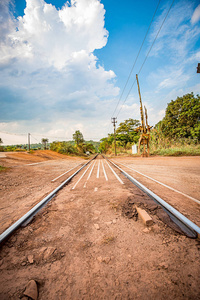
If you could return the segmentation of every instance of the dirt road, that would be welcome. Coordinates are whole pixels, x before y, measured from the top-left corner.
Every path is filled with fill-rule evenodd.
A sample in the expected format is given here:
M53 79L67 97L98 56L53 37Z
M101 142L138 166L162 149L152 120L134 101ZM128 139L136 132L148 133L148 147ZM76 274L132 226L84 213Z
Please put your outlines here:
M19 299L22 295L25 286L30 279L36 280L39 288L39 299L167 299L199 299L200 288L199 273L199 241L190 239L175 231L162 221L167 221L166 217L154 203L116 170L119 179L102 158L98 157L97 161L91 163L86 173L84 169L64 188L57 195L35 218L27 227L18 230L6 243L0 250L0 273L1 277L0 288L0 299ZM0 165L9 165L10 169L0 173L1 186L0 197L0 211L1 227L5 229L8 225L29 209L71 174L70 172L52 182L52 180L71 168L83 162L83 159L59 158L33 165L26 165L34 162L29 155L29 160L13 159L0 159ZM134 167L150 176L160 179L158 172L165 183L172 184L164 179L165 169L162 163L168 168L175 163L176 158L163 162L158 158L146 160L134 159ZM134 205L136 204L146 208L153 218L154 225L147 229L137 217ZM200 167L198 159L192 157L188 169L197 179L200 174L196 169ZM191 200L189 214L198 213L199 205ZM177 165L180 178L188 167L179 161ZM117 161L133 166L132 158L117 158ZM149 188L156 189L155 183L148 181ZM190 195L199 199L200 193L196 191ZM179 185L180 190L185 192L187 181L183 183L184 189ZM149 164L154 166L153 171L149 172ZM184 197L183 202L190 200ZM163 193L160 185L159 193ZM197 216L192 217L198 221Z

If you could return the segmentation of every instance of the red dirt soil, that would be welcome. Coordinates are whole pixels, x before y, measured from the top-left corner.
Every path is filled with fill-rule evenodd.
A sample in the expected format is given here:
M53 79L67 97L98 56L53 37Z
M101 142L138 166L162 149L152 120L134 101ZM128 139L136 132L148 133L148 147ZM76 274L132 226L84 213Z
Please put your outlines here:
M39 292L39 299L96 299L191 299L200 299L199 258L200 242L196 239L190 239L171 228L169 219L157 205L115 169L124 184L120 183L101 156L98 156L90 177L88 173L92 170L93 164L75 187L78 180L84 172L85 168L65 187L48 204L25 228L19 228L0 249L0 299L20 299L27 283L31 278L37 281ZM80 158L64 157L58 154L43 152L36 154L15 153L6 158L0 158L0 164L10 168L5 171L0 172L0 214L1 232L25 213L74 172L73 170L53 182L51 181L64 172L86 161ZM115 160L126 164L154 178L174 187L174 181L177 180L179 189L184 192L190 191L192 179L196 188L200 175L200 164L198 158L160 158L138 159L123 157ZM199 205L156 184L134 174L145 184L156 193L182 210L197 223L199 222ZM147 228L137 216L135 205L145 208L149 213L154 221L153 225ZM198 189L191 192L191 196L200 198L200 193ZM42 162L35 165L27 165L32 162ZM188 181L184 179L184 174L188 174ZM107 182L104 173L104 168L108 178Z

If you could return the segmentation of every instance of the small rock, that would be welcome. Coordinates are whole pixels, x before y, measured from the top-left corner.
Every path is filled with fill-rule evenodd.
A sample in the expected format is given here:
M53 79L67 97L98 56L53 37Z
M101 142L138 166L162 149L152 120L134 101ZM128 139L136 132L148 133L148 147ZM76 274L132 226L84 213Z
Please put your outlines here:
M159 267L166 270L168 269L168 264L164 263L160 263L162 264L159 264Z
M34 299L32 300L37 300L38 296L38 293L37 284L34 280L30 280L27 285L26 288L26 289L23 294L29 298Z
M112 222L113 224L117 224L115 223L117 222L115 218Z
M65 253L61 253L61 257L64 257L65 255Z
M98 259L97 260L100 262L104 261L102 260L104 259L100 256L96 258Z
M145 233L149 233L149 229L148 228L144 228L146 229L143 229L144 234Z
M112 221L108 221L110 222L106 222L104 223L108 226L112 224Z
M25 260L24 262L21 263L22 266L25 266L26 264Z
M33 255L28 255L28 257L27 258L29 263L32 264L34 263Z
M128 256L130 259L132 257L129 253Z
M97 210L96 211L95 209L94 214L100 215L101 212Z
M94 226L98 231L100 228L98 224L94 224Z
M103 259L103 263L104 261L107 265L110 261L112 259L109 257L104 257Z
M44 259L48 259L56 250L57 249L53 247L49 247L45 250L47 251L44 251L43 259L44 257Z

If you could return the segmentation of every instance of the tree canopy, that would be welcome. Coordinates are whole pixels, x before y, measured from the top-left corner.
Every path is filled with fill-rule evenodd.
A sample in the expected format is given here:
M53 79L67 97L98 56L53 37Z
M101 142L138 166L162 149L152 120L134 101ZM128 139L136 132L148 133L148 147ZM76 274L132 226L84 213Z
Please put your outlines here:
M184 95L183 97L177 97L176 101L172 100L168 105L166 111L165 116L162 121L159 122L155 127L160 129L163 133L165 137L174 138L191 138L195 139L200 140L200 96L198 95L195 97L193 93Z
M125 121L120 123L116 131L116 139L120 145L124 147L126 149L127 144L130 143L130 144L137 143L139 139L139 135L137 131L135 130L139 125L140 127L140 122L137 120L129 118L130 119L126 120Z
M44 146L45 151L47 148L47 144L49 140L47 139L49 138L42 138L42 140L41 141Z
M74 140L76 145L78 146L84 142L83 134L78 130L73 134L73 140Z

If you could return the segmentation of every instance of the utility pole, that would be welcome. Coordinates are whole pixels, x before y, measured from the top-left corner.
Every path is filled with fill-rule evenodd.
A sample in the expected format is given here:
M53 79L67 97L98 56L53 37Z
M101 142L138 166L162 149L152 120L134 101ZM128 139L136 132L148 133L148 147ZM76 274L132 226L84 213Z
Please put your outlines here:
M200 63L198 63L197 69L197 73L200 73Z
M30 152L30 133L28 133L28 148Z
M150 147L149 149L150 139L150 130L151 128L148 123L148 119L147 110L145 106L145 116L144 118L144 113L143 108L139 83L138 76L136 73L136 77L138 88L139 97L140 101L140 107L141 121L142 125L137 128L141 133L140 138L138 144L138 154L140 154L140 150L142 143L143 145L143 152L142 156L144 157L148 157L149 155ZM145 118L146 116L146 126L145 123Z
M138 88L138 90L140 102L140 111L141 117L142 129L142 133L145 133L145 129L144 114L143 109L141 96L139 83L138 76L136 73L136 77Z
M116 122L117 124L116 118L117 120L117 117L113 117L112 119L111 117L111 122L113 123L114 129L114 144L115 152L115 156L117 156L116 149L116 139L115 126Z

